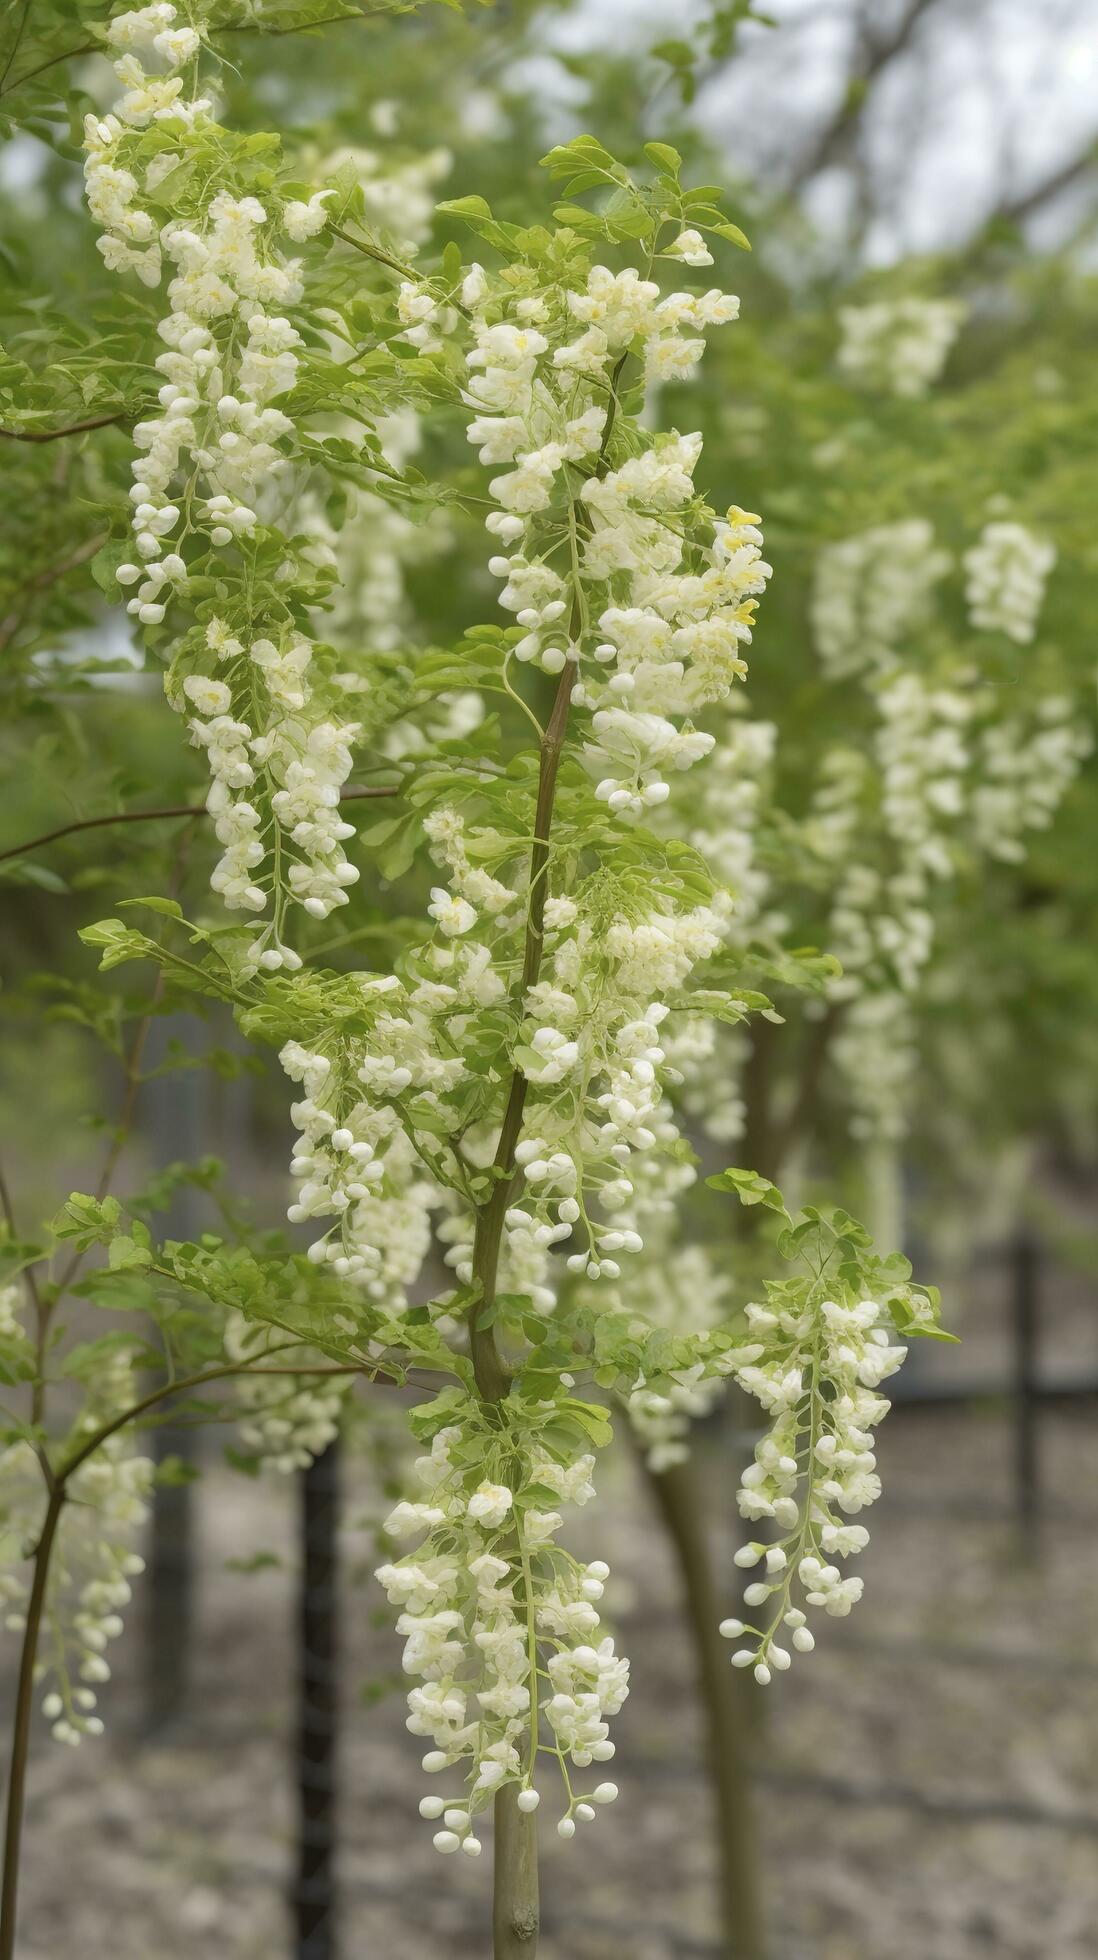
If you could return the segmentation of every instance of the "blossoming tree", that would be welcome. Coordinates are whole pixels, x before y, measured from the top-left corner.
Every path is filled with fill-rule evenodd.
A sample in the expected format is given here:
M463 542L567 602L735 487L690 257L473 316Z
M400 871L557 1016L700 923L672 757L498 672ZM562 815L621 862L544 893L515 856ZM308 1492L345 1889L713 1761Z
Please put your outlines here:
M61 496L105 514L82 538L102 590L134 620L206 769L216 906L147 899L150 928L108 917L83 932L106 968L152 962L160 1005L207 1000L230 1010L249 1039L275 1045L294 1094L293 1221L310 1240L300 1255L232 1241L158 1245L141 1213L103 1190L64 1206L52 1245L17 1246L0 1338L26 1404L11 1413L4 1478L22 1534L4 1587L24 1656L14 1735L2 1952L14 1951L16 1859L34 1687L62 1744L98 1732L95 1697L138 1563L129 1539L153 1474L134 1438L160 1403L236 1381L249 1446L290 1468L324 1446L355 1383L411 1382L424 1391L409 1424L422 1449L379 1576L399 1614L410 1715L434 1789L420 1803L441 1852L477 1856L494 1811L496 1953L532 1953L538 1937L536 1813L550 1791L557 1833L569 1839L618 1793L602 1776L629 1673L598 1611L608 1568L565 1551L563 1505L587 1503L614 1396L649 1425L734 1377L769 1420L743 1482L739 1507L761 1533L740 1550L749 1618L724 1623L734 1662L763 1685L813 1645L810 1612L845 1615L861 1588L837 1566L866 1542L858 1516L879 1490L870 1438L903 1334L933 1332L937 1303L844 1212L816 1206L790 1216L761 1164L713 1180L778 1226L776 1253L790 1265L736 1316L667 1328L640 1255L663 1249L681 1274L673 1207L693 1173L682 1130L720 1029L774 1025L757 984L893 1003L923 962L926 886L939 872L973 705L948 684L912 678L899 657L945 567L925 527L863 525L819 555L814 616L829 679L865 681L871 757L824 754L796 851L825 865L819 923L845 974L758 927L767 892L741 842L782 728L783 705L754 723L735 704L768 567L756 516L710 509L694 482L702 439L652 427L662 386L692 387L709 330L732 326L736 301L689 278L742 238L709 188L685 189L677 151L654 141L632 171L591 136L556 147L544 161L562 190L550 223L502 220L479 195L448 200L442 219L477 242L432 253L407 208L424 175L385 198L386 171L295 149L221 119L218 73L233 31L308 26L320 7L264 16L161 3L129 14L84 7L85 31L113 62L115 87L86 121L87 202L106 272L119 275L115 345L71 325L68 359L47 375L28 340L13 365L8 433L29 445L106 433ZM485 526L499 608L429 651L405 643L397 593L376 597L363 638L346 584L384 535L438 511ZM855 381L917 399L948 348L956 311L852 308L839 363ZM1024 638L1049 560L1043 540L996 517L965 545L971 622ZM330 964L333 918L353 920L362 891L430 863L432 885L384 929L381 967ZM55 1342L57 1305L76 1282L104 1306L142 1304L171 1355L114 1333L73 1350ZM18 36L8 75L32 119L73 31L63 10ZM990 720L976 833L1003 841L1003 782L1033 741ZM897 1036L845 1021L851 1101L873 1114ZM46 583L28 594L11 634L35 684L61 689L34 633ZM852 845L875 797L889 864L869 886ZM53 1412L64 1369L85 1398L67 1435ZM443 1249L454 1283L430 1298L420 1275L432 1245ZM409 416L422 417L428 468L409 463ZM483 469L455 458L460 427ZM360 828L356 801L387 807ZM1077 752L1054 734L1066 776ZM107 1264L78 1279L93 1246Z

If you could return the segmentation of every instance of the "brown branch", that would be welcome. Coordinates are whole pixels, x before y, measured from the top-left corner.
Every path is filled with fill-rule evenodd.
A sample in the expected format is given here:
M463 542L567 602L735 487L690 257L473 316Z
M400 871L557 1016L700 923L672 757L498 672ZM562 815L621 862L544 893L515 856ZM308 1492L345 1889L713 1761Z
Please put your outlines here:
M871 85L884 68L907 46L920 20L937 0L908 0L908 4L892 32L881 40L863 43L855 73L850 77L841 102L808 151L794 170L786 187L794 194L836 157L861 118Z
M120 824L187 818L206 818L209 813L204 804L167 806L151 810L128 810L76 821L42 834L20 845L0 851L0 862L21 857L43 846L66 836L97 828ZM342 802L399 795L402 785L355 786L342 792Z
M28 598L35 593L47 589L91 557L108 541L109 533L101 533L88 540L59 564L47 568L33 577L21 588L18 596ZM15 607L0 622L0 654L5 650L23 622L25 612Z
M211 29L211 38L222 33L259 33L275 38L354 20L364 20L370 18L367 13L356 15L343 14L284 27L269 27L260 22L227 23ZM45 71L65 61L89 54L100 54L109 59L111 51L104 42L97 40L58 52L6 83L7 67L0 79L0 95L15 91ZM18 38L8 63L9 69L18 45ZM30 0L26 0L29 13Z
M35 1549L33 1579L26 1612L13 1721L7 1799L2 1894L0 1898L0 1955L3 1960L15 1960L17 1893L27 1767L39 1633L45 1601L51 1551L64 1500L64 1491L56 1485L51 1491L38 1544Z
M1001 222L1018 225L1022 223L1044 204L1050 201L1069 188L1092 169L1098 168L1098 143L1092 140L1084 151L1061 166L1028 190L996 207L989 222Z
M21 442L46 443L117 423L128 417L128 411L120 410L113 413L90 418L61 428L39 431L19 431L0 427L0 438Z
M77 1469L111 1436L163 1401L194 1392L217 1381L239 1376L292 1375L301 1377L365 1375L373 1382L384 1381L385 1385L401 1385L401 1377L393 1375L381 1376L374 1364L364 1361L360 1364L321 1364L269 1369L255 1366L252 1362L233 1363L202 1371L191 1376L165 1383L104 1424L80 1445L56 1470L57 1487L61 1490Z
M31 4L31 0L24 0L24 5L13 40L6 59L3 70L0 74L0 92L1 92L22 41L29 17Z

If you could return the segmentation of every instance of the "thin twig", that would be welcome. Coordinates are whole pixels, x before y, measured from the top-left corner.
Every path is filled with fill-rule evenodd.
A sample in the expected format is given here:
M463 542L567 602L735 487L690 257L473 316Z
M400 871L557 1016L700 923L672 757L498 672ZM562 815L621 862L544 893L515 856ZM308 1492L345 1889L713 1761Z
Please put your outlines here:
M47 589L94 555L108 541L109 533L101 533L88 540L59 564L39 572L20 589L18 597L28 597L39 591ZM24 612L15 607L0 622L0 653L5 650L23 622Z
M101 54L108 58L111 52L104 42L98 40L60 51L13 79L10 83L6 82L7 72L19 44L20 34L15 41L4 75L0 77L0 95L16 90L49 69L63 62L89 54ZM211 29L211 38L222 33L263 33L272 39L300 32L307 32L328 25L336 25L353 20L364 20L370 17L364 13L359 15L342 14L282 27L270 27L261 22L228 23ZM26 13L30 13L30 0L26 0Z
M936 0L910 0L891 32L881 39L860 47L857 73L850 77L839 105L796 167L786 187L789 192L797 192L835 158L846 140L861 120L872 82L906 48L922 18L934 4Z
M0 78L0 92L3 92L3 88L20 45L26 28L30 12L31 0L24 0L23 10L9 51Z
M148 810L128 810L76 821L42 834L20 845L0 851L0 862L23 856L47 844L69 835L97 828L118 824L186 818L206 818L209 813L205 805L177 805ZM382 785L353 787L342 791L341 801L393 796L400 793L402 785Z
M1074 184L1089 171L1098 168L1098 143L1092 138L1085 149L1025 191L1000 203L992 213L992 220L1018 226L1047 202L1052 200Z
M128 411L120 410L113 413L90 418L64 427L38 431L9 429L0 427L0 438L16 441L34 443L47 443L116 423L127 418Z

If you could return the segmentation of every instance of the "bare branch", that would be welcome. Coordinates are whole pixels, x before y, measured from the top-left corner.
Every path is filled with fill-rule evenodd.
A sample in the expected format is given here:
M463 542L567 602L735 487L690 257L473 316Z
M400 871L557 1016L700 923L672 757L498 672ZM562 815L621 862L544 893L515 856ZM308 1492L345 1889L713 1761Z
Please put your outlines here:
M936 4L936 0L909 0L894 29L882 39L862 42L854 72L850 77L840 103L790 177L787 188L795 193L838 156L861 119L871 85L876 78L909 43L922 17Z
M59 564L48 567L34 576L21 588L17 596L28 601L34 593L48 589L95 554L108 540L108 533L101 533L88 540ZM0 622L0 654L5 650L24 621L26 605L21 610L17 604Z
M206 818L209 813L204 804L167 806L150 810L126 810L72 822L40 835L20 845L0 851L0 862L20 857L60 838L92 829L121 824L187 818ZM342 792L341 801L350 801L398 795L402 785L354 786Z
M1088 171L1098 168L1098 143L1092 139L1085 150L1062 165L1028 190L998 205L992 215L992 222L999 221L1011 224L1021 224L1045 204L1051 201L1086 175Z
M0 426L0 438L29 443L46 443L117 423L127 418L127 411L122 410L90 418L61 428L38 431L11 430Z

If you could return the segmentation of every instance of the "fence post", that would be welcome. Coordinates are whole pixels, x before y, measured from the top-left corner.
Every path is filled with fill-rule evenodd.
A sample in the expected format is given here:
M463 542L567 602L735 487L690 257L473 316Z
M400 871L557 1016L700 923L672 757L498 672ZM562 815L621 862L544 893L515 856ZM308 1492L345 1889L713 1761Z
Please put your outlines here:
M1038 1345L1040 1247L1028 1231L1019 1233L1012 1250L1012 1300L1014 1363L1014 1465L1016 1522L1023 1547L1030 1556L1037 1556L1041 1504L1039 1450L1039 1414L1040 1392L1037 1363Z
M294 1901L297 1960L337 1960L336 1899L334 1873L336 1835L338 1707L338 1533L340 1502L340 1444L334 1441L305 1471L300 1479L301 1585L299 1604L298 1853Z

